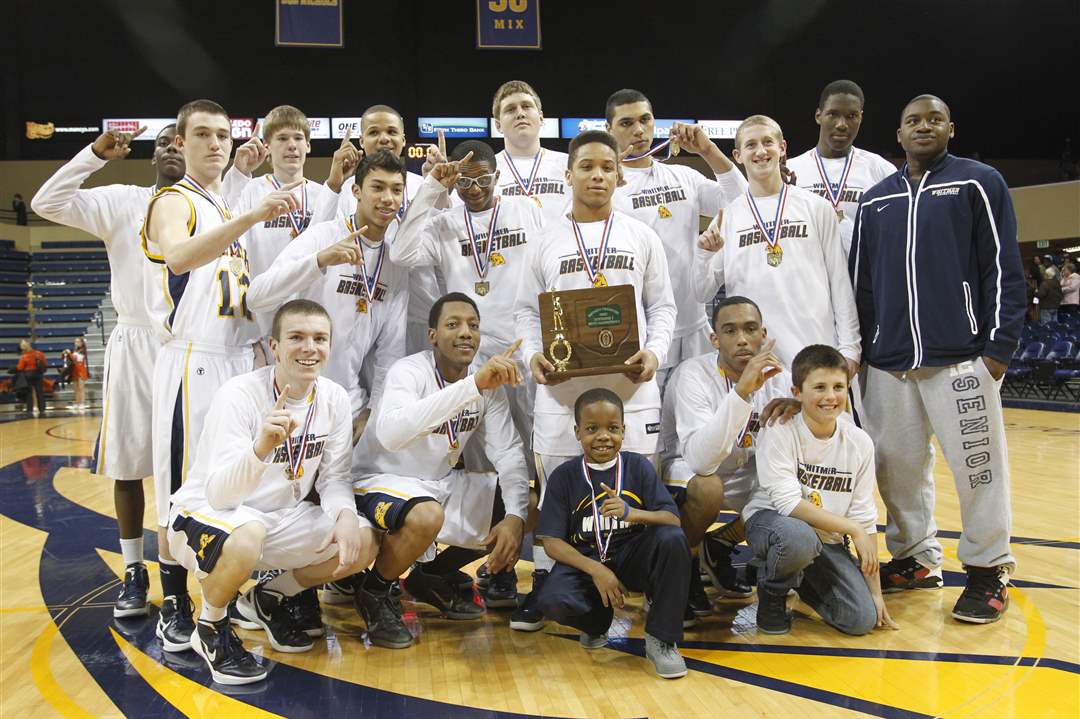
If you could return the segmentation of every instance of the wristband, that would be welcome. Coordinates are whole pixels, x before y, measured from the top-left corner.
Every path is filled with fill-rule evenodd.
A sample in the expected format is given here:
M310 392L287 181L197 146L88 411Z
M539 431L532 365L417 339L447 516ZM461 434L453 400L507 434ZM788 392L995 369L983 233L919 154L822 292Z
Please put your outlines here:
M624 503L625 509L625 510L621 518L621 521L626 521L626 520L630 513L631 509L629 505L630 504Z

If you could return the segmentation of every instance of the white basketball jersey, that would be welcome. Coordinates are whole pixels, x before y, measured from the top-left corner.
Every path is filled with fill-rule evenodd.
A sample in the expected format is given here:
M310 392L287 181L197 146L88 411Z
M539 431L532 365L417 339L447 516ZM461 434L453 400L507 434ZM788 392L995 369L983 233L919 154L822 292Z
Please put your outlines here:
M171 338L224 347L242 347L250 344L261 336L258 327L247 307L244 296L250 281L247 255L243 238L236 240L217 260L179 275L169 270L159 248L143 226L143 247L148 259L163 266L165 272L154 280L155 289L160 288L169 309L162 323ZM223 198L201 186L188 175L180 181L158 192L150 202L168 193L179 194L189 205L188 233L192 238L231 220L230 210ZM160 301L155 301L150 308L161 307Z

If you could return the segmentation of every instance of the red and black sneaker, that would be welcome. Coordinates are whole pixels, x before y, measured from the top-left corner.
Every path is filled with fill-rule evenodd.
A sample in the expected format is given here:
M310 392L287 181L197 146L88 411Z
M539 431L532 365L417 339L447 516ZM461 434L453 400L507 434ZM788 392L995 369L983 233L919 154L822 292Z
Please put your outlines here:
M967 580L965 588L952 611L952 616L958 620L971 623L985 624L997 621L1006 610L1008 605L1008 592L1009 572L1006 566L986 568L966 566Z
M941 589L943 585L941 567L929 568L922 565L913 557L902 559L893 559L886 563L880 565L880 578L882 593L890 593L913 589Z

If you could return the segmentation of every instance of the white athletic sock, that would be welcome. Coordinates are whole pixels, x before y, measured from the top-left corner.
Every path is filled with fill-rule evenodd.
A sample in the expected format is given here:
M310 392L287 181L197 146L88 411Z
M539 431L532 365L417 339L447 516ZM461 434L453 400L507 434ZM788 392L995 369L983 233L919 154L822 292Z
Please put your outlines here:
M144 562L144 541L142 537L131 539L120 538L120 544L125 565Z
M199 620L212 623L220 621L225 618L227 611L227 607L217 607L210 604L204 595L202 599L202 605L199 617Z
M555 563L546 553L543 547L536 544L533 548L533 561L535 569L540 570L550 571L553 567Z
M286 596L293 596L305 590L305 588L299 584L295 577L294 573L290 570L283 573L275 577L265 584L265 588L278 592Z

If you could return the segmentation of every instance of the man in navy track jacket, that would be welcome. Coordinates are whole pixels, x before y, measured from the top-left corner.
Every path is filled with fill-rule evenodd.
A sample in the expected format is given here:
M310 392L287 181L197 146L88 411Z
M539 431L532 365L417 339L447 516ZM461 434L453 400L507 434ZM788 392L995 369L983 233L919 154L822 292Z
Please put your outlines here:
M878 485L888 511L887 546L894 559L880 568L883 591L941 588L942 547L935 537L932 434L938 438L957 484L963 528L957 554L967 573L967 584L952 613L956 619L976 623L994 622L1007 607L1007 583L1016 564L1009 547L1011 520L1007 452L999 387L1023 327L1026 298L1014 210L1002 175L988 165L948 154L947 146L955 131L948 106L940 98L921 94L904 107L897 136L908 160L904 167L863 194L857 215L849 262L859 316L865 372L863 391L867 428L876 443Z

